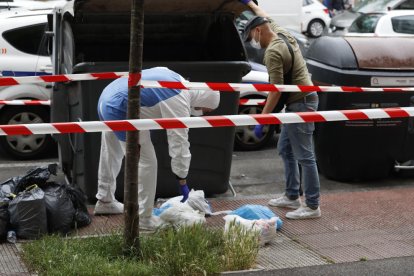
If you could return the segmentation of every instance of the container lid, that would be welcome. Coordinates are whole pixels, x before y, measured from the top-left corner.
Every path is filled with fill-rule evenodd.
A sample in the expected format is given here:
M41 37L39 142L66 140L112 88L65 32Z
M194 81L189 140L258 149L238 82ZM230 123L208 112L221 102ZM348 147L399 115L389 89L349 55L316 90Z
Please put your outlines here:
M237 15L249 8L238 1L218 0L150 0L144 2L144 13L209 13L219 11L232 12ZM76 0L72 1L71 0L69 5L73 5L74 9L73 10L75 14L79 12L94 13L130 13L132 0L119 0L115 1L101 0L90 0L86 1L82 0Z
M354 52L360 69L389 70L414 70L414 39L407 37L345 37L346 40L350 45Z

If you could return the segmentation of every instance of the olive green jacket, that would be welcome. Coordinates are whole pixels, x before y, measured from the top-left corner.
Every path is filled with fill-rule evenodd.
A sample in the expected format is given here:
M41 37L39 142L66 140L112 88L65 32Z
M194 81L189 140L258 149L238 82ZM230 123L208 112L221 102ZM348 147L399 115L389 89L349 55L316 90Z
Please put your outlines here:
M292 66L292 57L286 44L282 38L278 37L271 41L266 50L264 56L264 63L266 66L268 71L270 84L285 84L283 75L290 70ZM278 25L271 19L269 19L271 28L276 34L281 33L287 38L291 45L294 53L294 58L295 58L292 71L292 85L312 85L306 65L296 40L288 31ZM294 92L288 97L287 103L293 102L305 97L306 93Z

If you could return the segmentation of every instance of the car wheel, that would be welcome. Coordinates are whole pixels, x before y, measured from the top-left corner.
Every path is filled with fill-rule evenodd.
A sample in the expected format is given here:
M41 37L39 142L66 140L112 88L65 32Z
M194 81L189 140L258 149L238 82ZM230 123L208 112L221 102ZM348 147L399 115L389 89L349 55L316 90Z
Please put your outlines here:
M39 158L52 151L55 146L55 143L50 135L17 135L13 136L4 136L0 137L0 146L5 153L16 159L23 160ZM16 107L10 108L8 107L1 110L0 120L0 124L4 125L8 125L42 123L49 123L49 112L47 108L41 107L25 106L23 107Z
M249 126L244 126L236 127L235 144L235 149L240 150L256 150L260 149L267 144L274 134L275 126L273 125L265 125L263 130L264 134L261 139L257 138L254 132L254 124ZM239 109L239 115L243 115L260 114L263 108L260 106L241 106Z
M316 19L314 20L312 20L309 24L307 30L308 35L315 38L318 37L320 37L323 33L325 26L324 22L322 20Z

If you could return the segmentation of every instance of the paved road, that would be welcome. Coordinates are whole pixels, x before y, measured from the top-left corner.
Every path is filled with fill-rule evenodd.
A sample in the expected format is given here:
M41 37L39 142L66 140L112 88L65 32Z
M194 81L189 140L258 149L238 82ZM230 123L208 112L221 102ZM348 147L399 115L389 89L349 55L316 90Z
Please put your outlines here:
M259 151L247 152L234 152L233 157L233 162L231 174L231 181L239 195L244 196L248 196L254 194L269 194L282 193L284 188L283 165L276 148L277 137L264 149ZM330 180L320 175L321 188L322 194L328 192L351 191L375 189L379 187L414 186L414 178L405 178L394 175L386 179L372 181L356 182L341 182Z
M266 271L237 273L233 273L230 275L257 276L282 276L286 275L293 276L321 276L325 275L346 276L350 275L367 276L375 275L378 276L398 276L413 275L414 267L414 257L409 257L393 258L381 260L337 264L301 267Z

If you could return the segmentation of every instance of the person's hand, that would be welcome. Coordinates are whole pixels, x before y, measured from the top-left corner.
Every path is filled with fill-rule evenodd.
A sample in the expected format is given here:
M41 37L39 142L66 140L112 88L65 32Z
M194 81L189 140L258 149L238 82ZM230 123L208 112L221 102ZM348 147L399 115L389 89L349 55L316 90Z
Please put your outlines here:
M188 199L189 193L190 192L188 187L187 184L182 185L181 183L180 186L180 190L181 194L183 197L181 201L179 201L183 203Z
M254 132L257 138L261 139L263 136L263 130L264 126L262 125L256 125L254 129Z
M240 0L238 1L246 5L253 0Z

